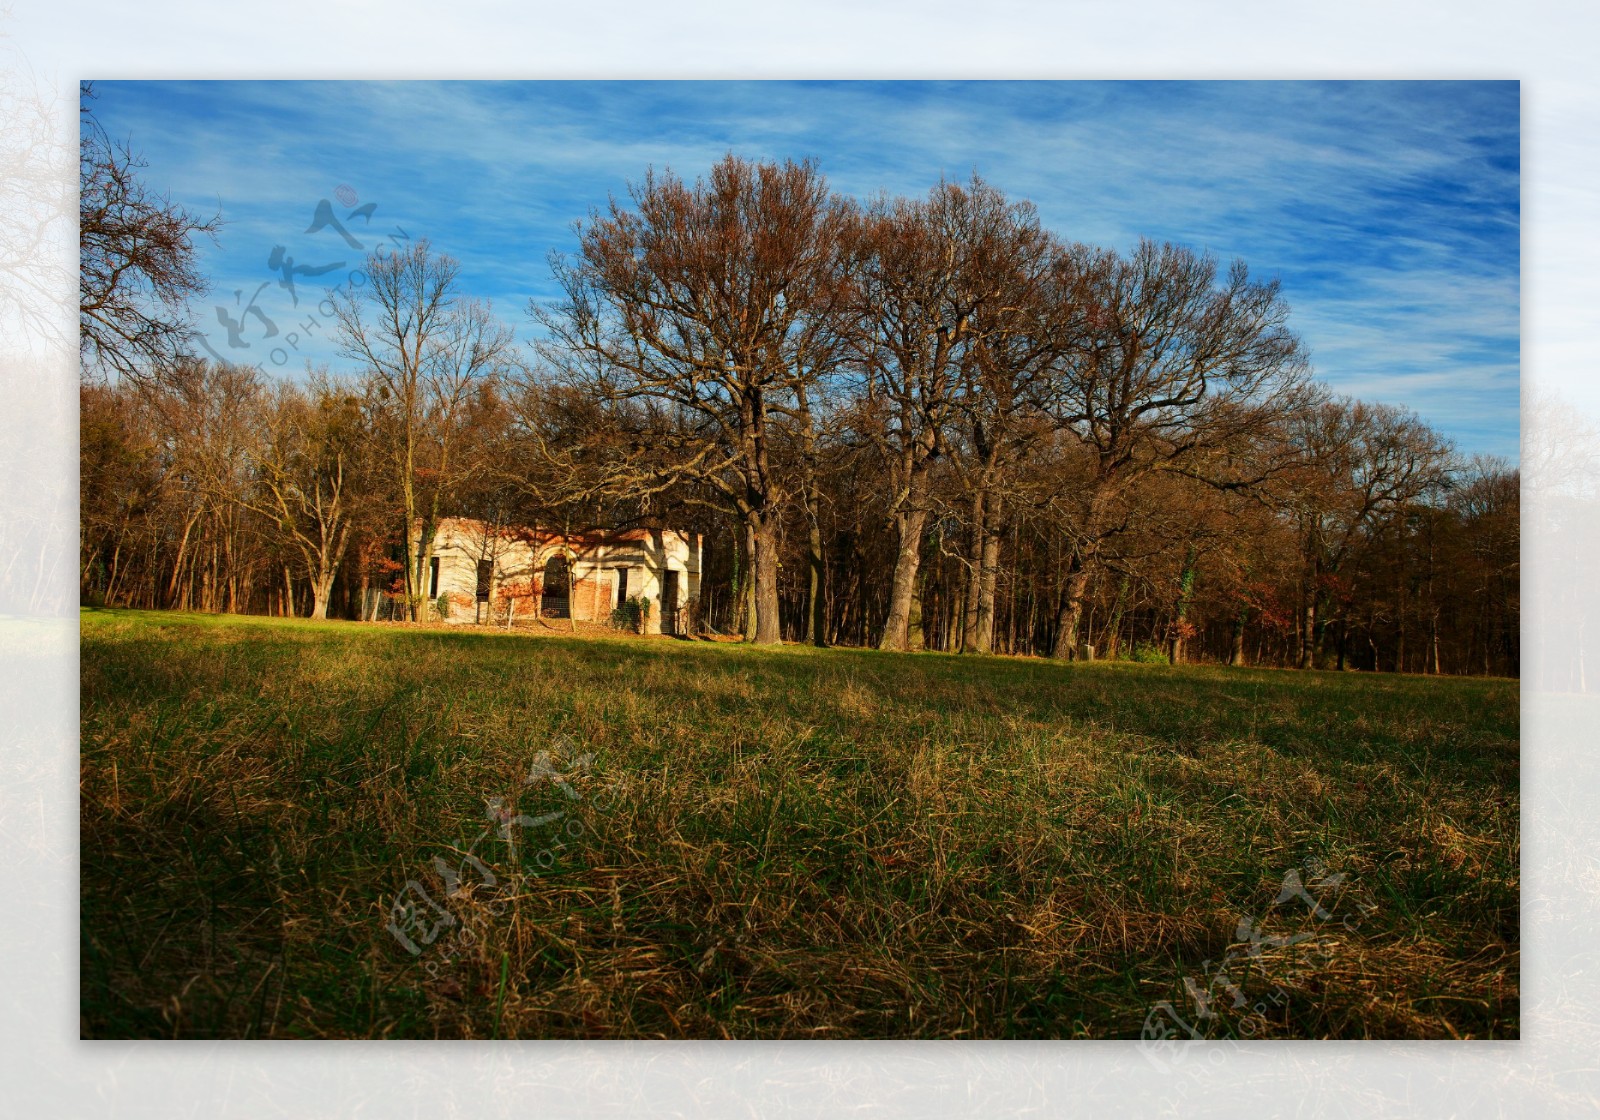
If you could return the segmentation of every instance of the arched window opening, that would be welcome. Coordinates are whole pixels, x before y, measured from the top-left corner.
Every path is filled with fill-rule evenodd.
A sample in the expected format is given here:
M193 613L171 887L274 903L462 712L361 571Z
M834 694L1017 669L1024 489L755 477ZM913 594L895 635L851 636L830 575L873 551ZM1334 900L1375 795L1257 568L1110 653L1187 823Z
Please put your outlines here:
M569 618L570 600L570 568L566 557L558 553L550 557L544 567L543 587L541 603L541 613L549 618Z

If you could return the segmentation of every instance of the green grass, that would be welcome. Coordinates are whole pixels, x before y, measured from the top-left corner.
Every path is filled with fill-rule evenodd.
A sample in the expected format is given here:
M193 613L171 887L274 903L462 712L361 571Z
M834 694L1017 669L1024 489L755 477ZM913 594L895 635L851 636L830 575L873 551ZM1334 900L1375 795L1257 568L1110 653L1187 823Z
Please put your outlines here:
M1166 999L1205 1033L1287 1037L1518 1037L1518 703L1517 682L1033 660L431 630L97 610L82 615L82 1034L95 1037L1138 1037L1149 1009ZM1194 1020L1184 977L1201 983L1232 948L1231 983L1266 1009L1241 1029L1230 994L1214 1020ZM455 922L430 943L411 925L415 956L386 927L412 880ZM1312 888L1329 921L1295 898L1275 905L1286 872L1319 860L1344 879ZM487 808L495 797L529 819L566 812L540 828L494 832ZM538 754L553 747L571 782L525 781ZM1278 936L1249 958L1236 940L1241 917ZM460 874L450 896L434 857ZM495 882L459 856L469 847Z

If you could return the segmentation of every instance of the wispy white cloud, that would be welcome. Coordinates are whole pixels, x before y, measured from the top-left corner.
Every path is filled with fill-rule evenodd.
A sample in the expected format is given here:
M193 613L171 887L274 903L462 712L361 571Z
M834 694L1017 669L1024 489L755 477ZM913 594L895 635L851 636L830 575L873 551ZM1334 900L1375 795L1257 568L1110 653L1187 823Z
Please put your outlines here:
M1046 225L1070 239L1127 248L1142 235L1195 245L1280 279L1323 378L1341 391L1400 401L1473 440L1514 445L1519 319L1519 110L1514 83L770 83L766 82L270 83L112 83L101 87L100 115L150 156L152 176L188 206L222 209L228 221L220 248L204 255L223 303L267 280L266 257L280 243L305 264L349 256L337 237L304 234L314 204L345 183L377 206L374 229L402 227L460 258L466 283L527 334L526 301L553 295L545 255L575 245L571 226L654 166L694 178L728 150L753 158L816 158L835 188L850 194L923 193L942 175L961 179L976 171L1014 197L1032 199ZM332 360L331 343L306 342L318 360Z

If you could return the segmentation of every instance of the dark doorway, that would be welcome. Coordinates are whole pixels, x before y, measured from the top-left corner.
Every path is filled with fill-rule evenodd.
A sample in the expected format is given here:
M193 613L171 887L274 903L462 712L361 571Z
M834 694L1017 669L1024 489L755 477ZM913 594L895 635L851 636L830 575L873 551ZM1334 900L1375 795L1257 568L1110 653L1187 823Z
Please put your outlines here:
M662 577L661 633L676 636L679 628L677 623L679 590L678 585L679 572L670 569L663 572Z
M568 618L570 608L570 571L567 559L558 553L551 557L545 565L541 603L541 613L548 618Z
M494 561L487 559L477 561L476 597L477 603L485 603L489 601L493 577Z
M474 617L474 623L481 623L489 610L490 593L492 589L494 565L493 559L479 559L476 564L476 579Z
M625 607L628 596L628 582L629 570L626 566L616 569L616 583L617 589L616 606L619 610Z

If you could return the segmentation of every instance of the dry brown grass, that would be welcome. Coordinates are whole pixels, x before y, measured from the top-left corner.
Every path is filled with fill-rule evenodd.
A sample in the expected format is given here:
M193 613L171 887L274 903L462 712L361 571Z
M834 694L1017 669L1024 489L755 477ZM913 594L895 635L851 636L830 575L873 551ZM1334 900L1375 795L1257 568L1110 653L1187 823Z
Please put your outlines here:
M1243 992L1278 1000L1249 1029L1275 1037L1513 1037L1518 1033L1517 718L1515 683L1097 665L629 640L98 613L85 616L83 655L83 1025L88 1037L1136 1037L1147 1011L1239 949L1239 919L1310 941L1263 948L1229 967ZM420 884L454 924L413 955L384 927L409 879ZM1347 876L1322 902L1346 926L1275 901L1285 873L1311 858ZM565 810L558 823L494 835L493 804L530 819ZM528 770L546 749L570 772L570 792ZM454 895L434 858L461 869ZM460 859L470 847L494 882ZM1234 1031L1230 1009L1205 1029Z

